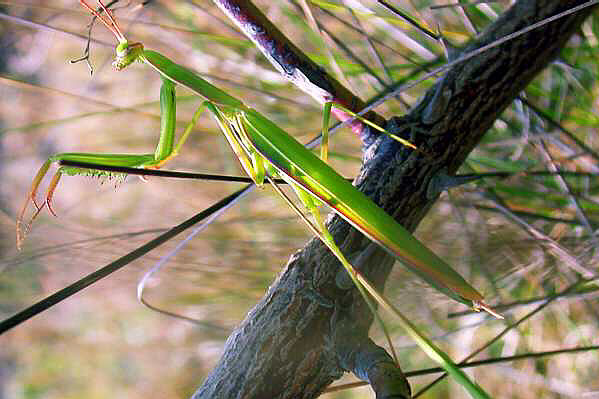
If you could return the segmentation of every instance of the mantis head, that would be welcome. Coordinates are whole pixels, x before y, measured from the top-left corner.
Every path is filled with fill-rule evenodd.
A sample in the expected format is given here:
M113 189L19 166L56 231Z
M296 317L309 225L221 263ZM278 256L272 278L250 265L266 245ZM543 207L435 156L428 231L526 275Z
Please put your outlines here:
M130 43L126 40L119 43L116 48L116 56L112 64L119 71L123 69L138 59L143 52L143 45L140 43Z
M106 7L101 0L97 0L100 5L100 10L97 10L88 4L86 0L79 0L79 3L87 9L94 17L99 19L115 36L119 43L116 48L116 55L112 65L118 70L122 70L139 58L143 51L143 45L140 43L131 43L126 39L111 10Z

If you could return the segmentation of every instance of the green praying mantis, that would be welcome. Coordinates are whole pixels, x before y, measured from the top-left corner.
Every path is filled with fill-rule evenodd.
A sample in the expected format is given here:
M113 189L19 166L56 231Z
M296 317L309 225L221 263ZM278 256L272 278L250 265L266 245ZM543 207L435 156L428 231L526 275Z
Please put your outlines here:
M374 242L378 244L426 282L447 296L476 310L484 310L497 317L501 317L484 303L483 296L445 262L431 251L391 217L326 163L327 148L326 143L328 118L332 104L328 104L325 108L321 157L316 156L266 117L203 79L190 70L154 51L145 49L141 43L131 43L125 37L111 12L99 1L103 15L90 6L85 0L78 0L114 34L118 41L114 66L119 71L139 60L160 73L162 81L160 96L161 112L160 138L155 153L138 155L121 154L62 153L50 157L39 170L17 218L17 245L19 249L32 222L45 206L53 216L52 197L62 175L95 174L106 173L101 171L87 171L81 168L61 166L51 180L44 203L40 205L35 201L39 186L53 162L69 161L142 168L159 168L178 154L204 109L211 113L247 174L260 186L268 181L274 187L340 261L359 288L364 286L369 292L371 288L345 257L326 228L318 208L325 204ZM175 145L175 85L185 86L205 99ZM276 177L283 179L291 186L307 210L312 214L313 223L274 183ZM25 213L32 202L36 209L29 223L24 223ZM414 145L398 137L393 137L405 145L415 149Z

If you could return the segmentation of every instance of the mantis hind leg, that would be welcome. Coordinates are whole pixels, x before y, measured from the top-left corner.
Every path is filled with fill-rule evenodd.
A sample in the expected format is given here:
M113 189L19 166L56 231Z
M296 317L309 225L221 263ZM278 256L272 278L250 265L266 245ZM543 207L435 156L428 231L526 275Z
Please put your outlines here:
M329 138L328 130L331 108L334 107L351 117L356 119L367 125L380 133L384 134L395 140L401 144L415 150L422 151L412 143L405 139L397 135L392 133L373 122L337 103L329 102L324 104L323 115L323 120L321 148L321 157L324 162L327 162L328 142L328 136Z
M328 154L329 132L329 125L331 110L333 104L332 102L328 102L324 104L323 113L323 120L321 136L322 137L321 142L321 158L323 162L328 163Z
M379 315L373 299L368 293L364 286L366 283L369 289L374 289L358 271L352 266L336 243L333 237L327 229L319 209L322 204L316 199L301 187L288 180L301 202L311 214L314 223L298 208L270 177L266 177L277 192L299 216L316 236L325 244L342 265L365 301L376 320L380 326L385 336L392 353L393 358L396 364L399 365L398 359L388 329Z

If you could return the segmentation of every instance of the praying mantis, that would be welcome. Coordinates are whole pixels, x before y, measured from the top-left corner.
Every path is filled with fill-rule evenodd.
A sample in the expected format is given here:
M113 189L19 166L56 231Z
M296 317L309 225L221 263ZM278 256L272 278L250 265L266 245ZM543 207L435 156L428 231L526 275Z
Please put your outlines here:
M431 251L402 226L327 164L327 126L332 104L327 104L324 109L323 142L320 159L262 114L203 79L193 72L154 51L145 49L141 43L131 43L125 37L111 12L98 0L103 14L93 8L84 0L78 1L108 28L118 40L113 65L119 72L138 60L145 63L160 74L162 82L160 94L161 114L160 138L154 153L137 155L123 154L62 153L49 157L37 173L17 218L17 247L21 246L32 222L46 206L53 216L52 199L62 175L90 174L94 176L106 174L101 170L88 170L70 166L60 166L49 185L44 202L40 205L35 201L39 186L53 163L78 162L112 166L157 169L177 155L205 109L211 113L243 168L257 186L261 186L268 182L330 250L344 267L385 333L393 351L393 346L386 329L374 305L374 301L395 313L401 319L405 319L348 261L325 226L319 207L325 204L367 237L379 245L421 278L445 295L478 311L483 310L499 318L503 318L484 303L483 296L444 261ZM176 143L175 137L176 104L175 89L176 85L184 86L205 99ZM488 398L477 385L472 383L448 358L423 337L405 320L402 324L420 345L477 398ZM303 205L312 216L312 220L276 185L275 178L280 178L290 185ZM414 150L418 150L413 144L391 134L379 127L373 126ZM25 215L32 202L36 209L30 221L24 224ZM344 112L353 113L341 107Z
M162 81L160 96L161 112L160 138L154 154L131 155L127 154L62 153L50 157L39 170L17 218L17 246L21 248L26 232L35 218L45 206L51 214L56 215L52 207L53 194L62 175L95 174L106 173L101 171L85 171L80 168L61 166L51 180L43 205L38 205L35 198L40 184L52 164L61 161L83 162L125 167L159 168L178 154L204 110L208 110L213 116L245 171L259 187L268 181L341 262L359 288L366 283L347 260L326 228L319 211L321 205L326 204L344 219L374 242L378 244L421 278L445 295L476 310L484 310L497 317L501 317L484 303L483 296L445 262L431 251L371 200L331 168L326 162L327 146L323 144L320 159L262 114L203 79L196 74L155 51L145 49L141 43L131 43L125 37L111 12L99 0L104 16L83 0L78 1L102 22L117 38L116 56L113 65L119 72L138 60L160 73ZM175 145L175 85L184 86L206 99L196 111L191 121ZM290 185L313 218L313 223L274 183L275 176L281 178ZM325 106L323 134L326 144L328 117L332 104ZM29 223L24 223L25 214L31 202L37 208ZM413 144L394 136L403 144L415 149Z

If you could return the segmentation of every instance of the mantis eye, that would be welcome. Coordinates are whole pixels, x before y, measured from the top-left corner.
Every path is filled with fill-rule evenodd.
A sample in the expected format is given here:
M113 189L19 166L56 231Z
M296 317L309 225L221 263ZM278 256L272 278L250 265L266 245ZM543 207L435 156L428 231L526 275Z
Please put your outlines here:
M116 48L117 57L122 57L126 56L129 51L129 43L126 41L119 43Z

